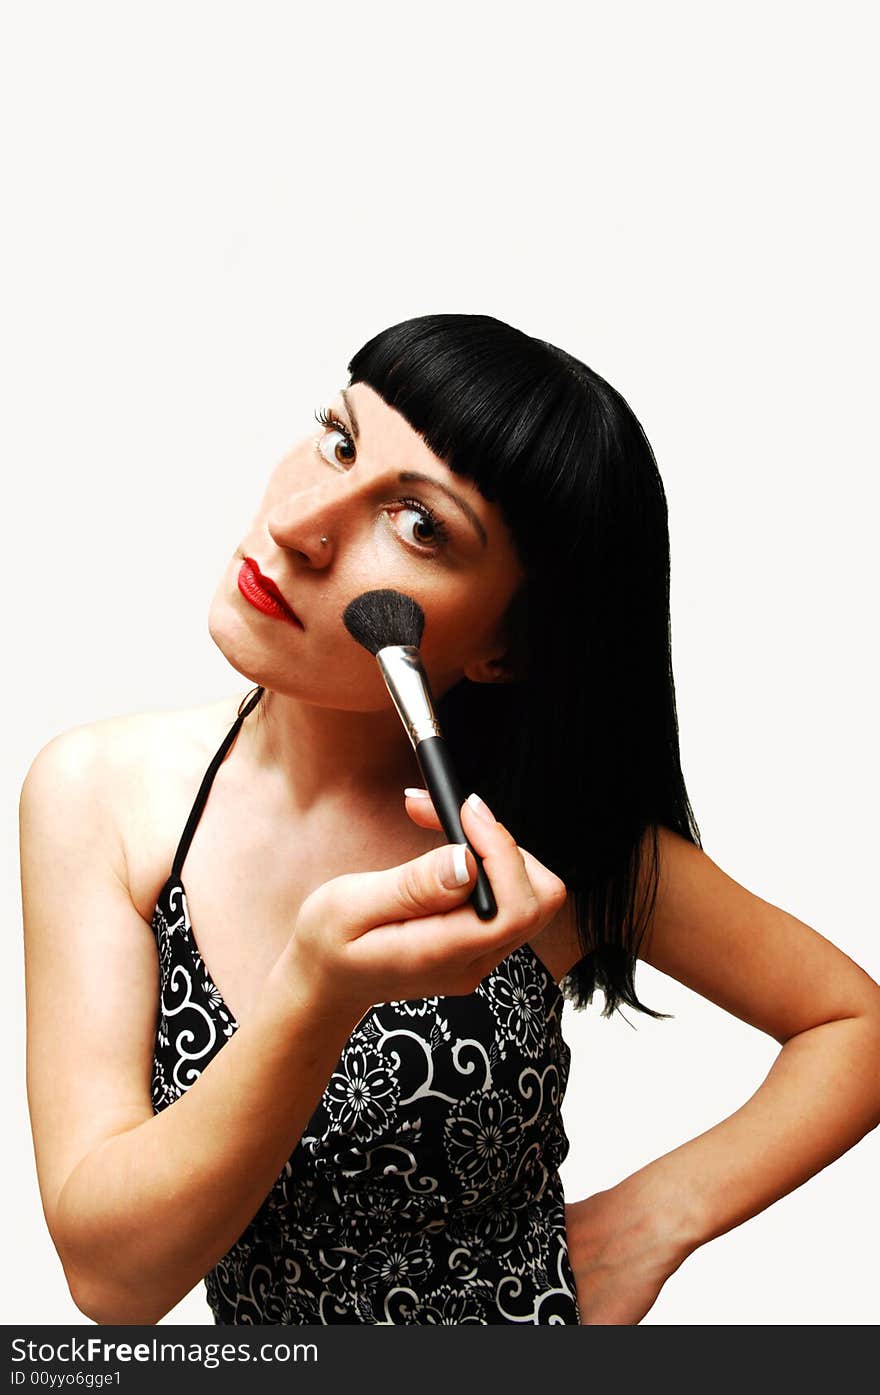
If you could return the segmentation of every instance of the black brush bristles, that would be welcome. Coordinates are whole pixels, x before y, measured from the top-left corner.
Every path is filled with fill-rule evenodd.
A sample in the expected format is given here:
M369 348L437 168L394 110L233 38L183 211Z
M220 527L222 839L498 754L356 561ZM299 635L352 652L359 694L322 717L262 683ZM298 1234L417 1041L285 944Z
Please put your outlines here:
M420 646L425 622L424 611L411 596L392 589L376 589L361 594L348 604L343 614L343 622L354 639L374 655L382 648L392 645Z

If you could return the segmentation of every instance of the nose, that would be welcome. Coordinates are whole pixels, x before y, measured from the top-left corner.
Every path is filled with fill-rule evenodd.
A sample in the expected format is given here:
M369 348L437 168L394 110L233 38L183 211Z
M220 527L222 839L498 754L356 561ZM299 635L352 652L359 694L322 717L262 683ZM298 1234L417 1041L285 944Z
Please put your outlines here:
M280 548L297 553L311 566L317 568L327 567L334 554L336 534L348 505L347 493L337 488L331 496L325 485L299 491L287 497L269 513L266 526L271 537Z

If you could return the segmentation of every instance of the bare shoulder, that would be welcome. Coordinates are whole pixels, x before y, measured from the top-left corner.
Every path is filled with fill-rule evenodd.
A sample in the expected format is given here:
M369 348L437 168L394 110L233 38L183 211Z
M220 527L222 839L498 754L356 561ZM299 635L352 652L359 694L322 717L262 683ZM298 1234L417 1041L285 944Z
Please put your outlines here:
M121 873L125 866L125 849L131 816L148 801L150 783L179 778L210 749L214 736L233 721L242 697L236 696L194 708L146 711L98 719L69 728L51 738L33 757L22 785L19 808L22 830L37 817L49 829L54 822L68 828L75 819L82 834L87 829L111 851Z
M99 719L73 727L58 734L46 746L65 745L70 749L91 746L109 759L125 761L128 756L140 754L157 740L163 744L179 735L185 739L196 737L226 720L233 721L241 701L241 695L237 694L210 703L192 707L168 709L152 709Z

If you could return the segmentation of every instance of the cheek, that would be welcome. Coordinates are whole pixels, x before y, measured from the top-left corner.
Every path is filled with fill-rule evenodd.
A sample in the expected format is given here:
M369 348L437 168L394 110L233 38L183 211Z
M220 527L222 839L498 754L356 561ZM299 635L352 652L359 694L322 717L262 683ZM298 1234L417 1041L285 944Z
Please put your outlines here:
M495 622L494 605L487 605L487 599L481 587L475 581L464 584L459 583L454 589L439 589L437 593L415 593L425 615L425 629L421 648L426 661L456 662L489 632Z
M504 616L517 589L518 575L511 569L510 573L487 570L463 575L432 592L419 593L417 597L425 612L426 619L422 650L425 660L442 668L453 668L498 643Z

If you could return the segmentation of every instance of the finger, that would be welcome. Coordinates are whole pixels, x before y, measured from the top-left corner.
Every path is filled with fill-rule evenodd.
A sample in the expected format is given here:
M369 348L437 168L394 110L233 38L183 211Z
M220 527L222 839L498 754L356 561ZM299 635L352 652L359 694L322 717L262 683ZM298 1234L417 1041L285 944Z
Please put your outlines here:
M462 823L466 836L484 864L499 905L507 898L506 904L514 916L532 922L531 933L541 929L550 922L566 902L568 891L563 880L517 844L505 827L497 822L481 801L482 814L467 800L462 807ZM497 853L485 852L478 840L493 828L500 829L503 835Z
M564 883L530 853L517 845L524 862L527 876L540 901L549 900L556 903L565 899L567 892ZM430 792L424 789L407 787L404 792L407 815L421 827L442 830L442 826L433 804Z
M463 830L471 846L480 857L492 887L499 913L509 923L535 925L540 915L540 903L535 888L530 880L523 855L510 831L496 819L490 810L479 800L481 812L477 812L469 797L462 803L460 814Z
M313 894L319 903L314 914L326 913L326 902L331 907L337 931L349 937L368 935L376 926L401 924L431 914L446 911L468 899L476 872L476 863L472 853L464 844L458 843L435 848L403 864L382 870L345 874L320 887Z
M549 905L551 913L555 913L568 897L568 890L564 881L526 850L519 848L525 864L527 874L540 902Z
M404 792L406 813L419 827L441 830L442 826L433 804L429 791L406 788Z
M380 967L392 956L397 966L404 972L416 974L442 974L457 965L463 968L487 961L494 965L521 945L533 932L527 928L510 922L500 915L485 923L477 917L471 905L466 903L444 913L434 913L376 927L351 942L351 949L357 958Z

